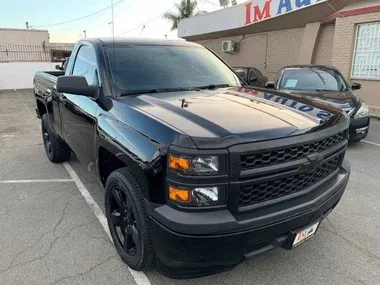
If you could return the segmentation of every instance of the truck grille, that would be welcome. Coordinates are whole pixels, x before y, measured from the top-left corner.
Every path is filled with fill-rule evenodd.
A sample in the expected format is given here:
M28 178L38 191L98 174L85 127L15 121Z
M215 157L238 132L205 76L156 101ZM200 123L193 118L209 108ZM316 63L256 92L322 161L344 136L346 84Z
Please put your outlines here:
M337 134L316 142L304 144L297 146L262 152L250 154L246 154L241 156L241 170L250 169L274 165L279 163L283 163L296 160L301 158L309 154L323 151L345 140L345 132L341 132Z
M325 178L336 170L340 164L344 154L335 157L322 164L318 167L312 170L303 173L285 177L279 179L267 181L259 183L241 185L240 187L239 206L244 206L263 202L298 192L305 189L319 181Z

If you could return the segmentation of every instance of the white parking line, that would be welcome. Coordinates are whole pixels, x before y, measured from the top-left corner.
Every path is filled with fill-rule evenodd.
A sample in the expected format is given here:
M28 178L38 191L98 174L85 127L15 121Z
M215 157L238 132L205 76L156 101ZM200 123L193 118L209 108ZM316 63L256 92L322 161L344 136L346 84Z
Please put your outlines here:
M9 184L26 183L49 183L54 182L59 183L72 182L75 180L71 179L48 179L44 180L38 179L40 180L36 179L38 180L0 180L0 184Z
M78 176L69 163L65 162L63 164L66 169L76 185L78 189L92 210L102 226L104 230L112 241L108 225L107 220L104 214L87 189L81 181ZM142 272L135 271L128 267L127 267L135 281L137 285L152 285L146 275Z
M362 142L373 145L378 146L380 146L380 144L379 143L369 142L371 141L362 140Z

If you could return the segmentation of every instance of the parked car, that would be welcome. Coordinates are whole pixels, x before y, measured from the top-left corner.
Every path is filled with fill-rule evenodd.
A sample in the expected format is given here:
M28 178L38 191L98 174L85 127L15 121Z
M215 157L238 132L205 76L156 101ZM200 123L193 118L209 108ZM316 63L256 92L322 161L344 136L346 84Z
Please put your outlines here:
M350 175L350 167L346 159L348 119L340 110L308 99L277 92L271 93L241 85L239 77L228 66L211 52L200 45L183 41L116 39L84 39L76 44L64 75L48 72L37 72L34 81L38 117L42 119L42 137L46 154L51 161L56 163L68 160L71 152L99 179L105 188L105 212L114 244L121 258L134 270L147 270L154 265L164 274L171 277L194 277L217 272L234 266L245 259L277 247L291 249L306 241L315 234L320 223L338 203L343 194ZM292 107L283 106L277 100L290 100Z
M284 92L299 95L304 95L310 98L317 100L325 101L345 111L350 118L349 139L352 141L359 141L365 138L368 134L370 122L368 105L363 101L355 91L361 88L361 84L356 83L348 84L344 77L336 68L328 66L312 65L296 65L292 66L287 66L281 69L278 74L275 82L269 82L266 84L267 88L274 89Z
M262 74L257 68L253 67L233 67L234 70L248 85L253 86L265 88L265 85L268 81L267 77Z

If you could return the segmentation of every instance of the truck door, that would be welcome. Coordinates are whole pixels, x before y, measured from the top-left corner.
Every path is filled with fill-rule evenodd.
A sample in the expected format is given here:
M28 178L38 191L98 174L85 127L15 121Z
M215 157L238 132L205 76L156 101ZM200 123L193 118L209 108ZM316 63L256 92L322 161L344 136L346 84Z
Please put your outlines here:
M60 105L63 138L70 147L80 161L92 172L96 173L95 164L95 148L94 144L95 132L96 118L95 116L98 105L96 101L91 98L84 96L64 93L61 98ZM85 77L89 85L98 86L99 82L95 52L91 46L83 45L78 49L72 68L65 74L76 75L80 75Z

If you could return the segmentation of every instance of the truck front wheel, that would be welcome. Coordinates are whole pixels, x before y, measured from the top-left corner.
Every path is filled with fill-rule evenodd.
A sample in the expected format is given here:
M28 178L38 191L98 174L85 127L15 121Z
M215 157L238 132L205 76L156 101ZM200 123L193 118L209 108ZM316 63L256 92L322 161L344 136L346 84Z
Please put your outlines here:
M42 115L42 132L43 140L45 151L50 161L57 163L66 161L69 159L71 152L70 148L53 133L51 127L49 119L47 114Z
M124 262L131 268L135 270L142 271L150 269L153 265L155 255L151 241L149 225L149 217L146 208L143 194L140 185L136 179L127 168L121 168L111 173L106 182L106 191L105 202L106 214L111 235L118 253Z

